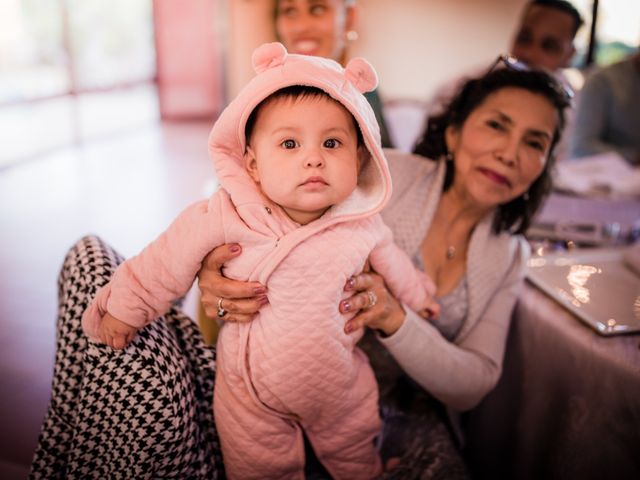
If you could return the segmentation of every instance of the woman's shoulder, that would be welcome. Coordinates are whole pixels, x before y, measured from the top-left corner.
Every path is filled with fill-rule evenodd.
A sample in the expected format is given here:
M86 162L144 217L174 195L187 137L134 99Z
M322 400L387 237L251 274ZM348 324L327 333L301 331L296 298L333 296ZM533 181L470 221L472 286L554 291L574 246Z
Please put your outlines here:
M511 271L518 275L522 274L530 255L530 246L526 239L521 235L508 232L495 233L492 227L493 221L493 217L489 215L476 229L472 238L471 256L472 262L484 265L497 273L503 271L499 276Z
M394 149L385 149L383 150L389 166L389 170L394 184L394 188L398 188L403 184L407 184L419 179L429 180L437 170L438 162L413 153L409 153Z

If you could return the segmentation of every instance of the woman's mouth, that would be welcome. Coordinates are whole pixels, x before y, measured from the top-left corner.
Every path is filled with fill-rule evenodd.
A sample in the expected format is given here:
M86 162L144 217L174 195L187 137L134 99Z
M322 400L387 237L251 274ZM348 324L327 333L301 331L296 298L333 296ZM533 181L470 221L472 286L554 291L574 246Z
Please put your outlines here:
M305 55L314 55L318 51L319 47L319 42L315 40L304 39L302 40L298 40L293 43L293 53Z
M506 186L511 188L511 183L507 177L503 176L492 170L480 167L479 170L483 175L492 181L497 184Z

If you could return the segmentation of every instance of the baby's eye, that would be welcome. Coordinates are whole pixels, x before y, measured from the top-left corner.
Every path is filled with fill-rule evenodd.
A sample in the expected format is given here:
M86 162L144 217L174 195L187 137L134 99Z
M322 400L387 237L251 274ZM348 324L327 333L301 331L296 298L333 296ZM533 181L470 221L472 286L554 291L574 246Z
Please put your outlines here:
M329 139L325 140L323 146L326 148L333 149L337 148L340 144L339 140L335 139L331 138L333 139Z
M282 142L281 145L284 149L294 149L297 145L296 141L292 139L287 139Z

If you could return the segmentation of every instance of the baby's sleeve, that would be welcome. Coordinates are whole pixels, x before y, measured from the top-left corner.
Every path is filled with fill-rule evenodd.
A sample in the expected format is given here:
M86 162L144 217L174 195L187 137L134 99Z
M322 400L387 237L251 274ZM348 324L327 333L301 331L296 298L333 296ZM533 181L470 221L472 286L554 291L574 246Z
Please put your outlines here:
M95 332L102 317L107 311L116 318L134 327L141 328L168 310L174 301L187 293L191 286L206 254L219 245L225 243L221 219L219 194L215 194L210 200L204 200L193 204L185 209L160 236L135 256L122 263L116 270L110 282L98 292L94 300L83 316L83 326L89 338L96 338Z
M419 311L431 307L436 288L434 283L429 276L415 267L407 254L394 243L392 232L380 218L379 223L376 227L381 234L381 239L371 252L369 258L372 268L378 273L383 276L386 284L392 293L398 300L407 305L414 311Z

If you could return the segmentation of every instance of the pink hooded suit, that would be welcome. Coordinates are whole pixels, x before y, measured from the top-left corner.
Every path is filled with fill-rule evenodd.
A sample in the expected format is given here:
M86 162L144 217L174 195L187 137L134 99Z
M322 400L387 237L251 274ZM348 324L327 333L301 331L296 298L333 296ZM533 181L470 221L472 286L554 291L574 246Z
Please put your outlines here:
M221 243L241 243L244 252L225 266L225 276L242 280L258 281L268 286L269 302L249 324L225 323L220 332L217 347L217 373L214 398L215 421L221 440L226 472L230 479L304 478L304 456L303 429L319 459L334 478L373 478L382 468L373 443L380 430L377 385L365 355L355 345L362 333L344 334L345 316L338 311L339 302L348 295L342 290L348 278L361 272L368 258L395 296L415 310L426 308L434 291L433 283L413 267L408 257L393 243L391 233L378 214L390 197L391 183L375 117L362 93L376 87L376 74L366 61L354 58L345 69L332 60L290 54L278 43L259 46L252 58L257 75L221 115L210 133L209 150L222 186L211 198L188 207L159 238L117 269L111 282L100 290L82 320L88 336L96 340L98 324L106 311L125 323L142 327L169 309L171 302L188 292L206 254ZM356 118L371 158L363 162L355 190L347 200L330 208L321 218L303 226L294 223L279 206L264 196L245 170L243 155L245 148L244 128L249 115L260 102L279 89L296 84L317 87L342 104Z

